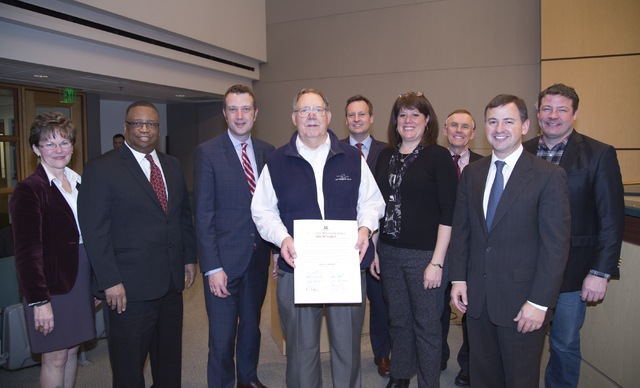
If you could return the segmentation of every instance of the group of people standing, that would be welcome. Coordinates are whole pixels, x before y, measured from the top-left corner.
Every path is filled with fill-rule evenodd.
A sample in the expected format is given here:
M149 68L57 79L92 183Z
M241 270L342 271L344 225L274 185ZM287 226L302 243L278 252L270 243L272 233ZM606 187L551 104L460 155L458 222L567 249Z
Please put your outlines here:
M465 316L456 385L479 387L537 387L544 339L550 323L551 356L544 379L548 387L577 386L580 367L580 331L588 302L603 300L610 277L617 277L624 209L620 170L614 149L574 130L579 100L574 89L558 83L539 93L537 115L542 134L522 145L530 125L525 102L514 95L497 95L485 108L485 127L492 154L484 158L468 149L477 125L471 113L460 108L447 116L442 130L449 147L437 145L440 128L435 109L421 91L399 95L392 107L385 144L372 137L373 105L365 96L352 96L345 105L345 121L351 135L341 140L329 127L332 115L328 99L319 89L302 89L294 98L291 118L296 129L288 143L278 149L251 135L259 109L252 89L236 84L225 92L223 109L228 131L196 147L194 162L194 217L181 168L176 159L156 150L160 125L157 108L145 101L133 103L125 114L124 145L87 164L82 178L67 167L75 140L75 127L58 113L39 114L31 129L30 145L41 161L33 175L18 184L9 204L14 230L16 262L33 352L43 352L42 387L73 387L78 344L94 337L92 292L107 304L105 316L114 387L142 387L144 362L149 354L154 387L180 387L183 289L194 284L197 249L209 321L208 387L264 388L257 374L260 344L260 318L272 256L279 316L286 339L286 386L321 388L320 325L325 310L330 338L332 381L334 387L361 387L360 341L365 312L365 293L370 302L370 336L378 374L389 377L387 388L406 387L417 372L418 387L439 387L440 371L447 367L450 300ZM295 304L294 275L297 257L293 224L296 219L356 220L362 304Z

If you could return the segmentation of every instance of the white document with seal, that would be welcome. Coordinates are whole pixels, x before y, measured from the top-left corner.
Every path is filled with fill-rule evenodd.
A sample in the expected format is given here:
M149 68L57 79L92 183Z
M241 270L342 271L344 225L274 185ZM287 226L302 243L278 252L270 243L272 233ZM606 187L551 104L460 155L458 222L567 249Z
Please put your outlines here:
M296 253L294 276L294 303L299 304L351 303L362 303L362 298L359 252L355 247L358 237L357 222L340 220L294 220L294 241Z

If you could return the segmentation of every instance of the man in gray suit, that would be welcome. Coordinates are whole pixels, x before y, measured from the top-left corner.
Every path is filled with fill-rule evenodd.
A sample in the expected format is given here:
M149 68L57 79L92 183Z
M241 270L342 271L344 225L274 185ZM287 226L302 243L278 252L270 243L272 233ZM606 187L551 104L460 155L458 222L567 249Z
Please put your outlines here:
M196 232L200 263L200 268L204 275L205 302L209 320L209 349L207 375L209 388L233 388L237 374L238 388L259 388L265 386L258 380L257 371L261 336L259 327L261 311L267 288L269 260L269 247L259 235L251 218L250 206L255 184L268 156L275 149L272 145L250 136L258 111L255 97L251 88L243 85L233 85L227 91L224 98L223 113L228 125L226 132L196 147L194 165L194 191ZM234 355L238 362L234 366Z
M375 140L371 134L371 126L374 122L373 105L366 97L359 95L354 95L347 100L345 109L346 121L350 136L341 140L359 149L372 172L374 174L379 152L389 144ZM366 290L370 311L370 336L371 344L374 355L374 363L377 367L379 376L390 376L390 344L389 321L386 303L383 296L380 279L373 276L370 271L366 271Z
M159 115L155 105L145 101L138 101L130 105L126 112L124 130L125 144L86 164L78 197L78 216L83 239L94 274L94 293L110 307L105 313L110 358L113 374L113 387L145 387L143 371L145 361L149 353L154 387L179 387L181 382L182 328L183 314L182 293L184 286L190 287L194 282L196 257L194 229L189 197L181 166L176 158L155 150L159 136Z
M551 318L550 308L554 307L560 287L569 248L570 232L569 195L565 171L524 151L521 142L529 127L526 104L520 98L510 95L498 95L485 107L485 121L487 138L493 149L492 155L466 166L458 187L449 255L452 285L451 298L458 309L468 315L467 320L470 351L470 370L474 387L501 388L538 387L540 362L546 329Z

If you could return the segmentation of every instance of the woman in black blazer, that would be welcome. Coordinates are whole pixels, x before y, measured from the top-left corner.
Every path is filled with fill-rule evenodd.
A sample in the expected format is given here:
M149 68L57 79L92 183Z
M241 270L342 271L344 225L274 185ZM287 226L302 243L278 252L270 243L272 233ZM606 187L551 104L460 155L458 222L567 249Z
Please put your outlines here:
M67 166L72 156L76 135L75 125L60 113L44 113L37 116L31 127L29 141L35 154L40 158L40 163L32 175L18 183L11 197L9 208L12 221L19 288L23 302L32 353L42 353L42 365L40 379L40 387L72 387L75 380L79 344L95 337L93 302L90 291L90 267L83 245L77 220L76 201L81 177Z

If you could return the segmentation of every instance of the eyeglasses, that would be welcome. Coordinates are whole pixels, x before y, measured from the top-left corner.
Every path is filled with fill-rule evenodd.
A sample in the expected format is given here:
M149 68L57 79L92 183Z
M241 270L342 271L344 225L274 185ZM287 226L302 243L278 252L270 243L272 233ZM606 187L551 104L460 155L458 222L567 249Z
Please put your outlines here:
M306 106L301 108L293 111L297 113L299 117L303 118L308 117L311 112L313 112L316 116L320 117L324 116L327 110L326 108L317 106L315 107L310 107Z
M132 122L128 121L125 121L125 123L135 129L140 129L144 126L148 127L147 128L156 130L159 129L160 123L152 122L140 122L136 121Z
M63 150L67 150L73 146L74 145L70 142L68 141L64 141L58 144L54 143L51 142L39 145L39 147L48 151L52 151L56 149L58 146Z

